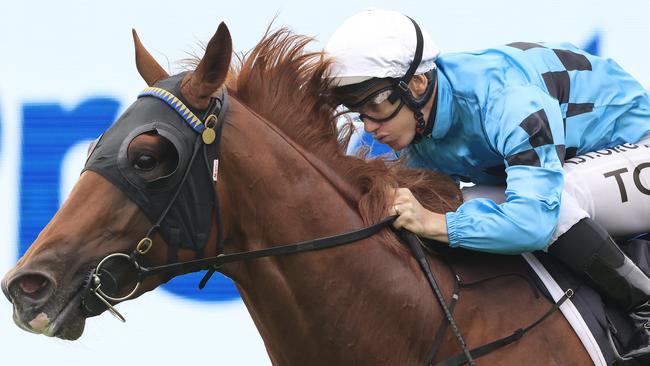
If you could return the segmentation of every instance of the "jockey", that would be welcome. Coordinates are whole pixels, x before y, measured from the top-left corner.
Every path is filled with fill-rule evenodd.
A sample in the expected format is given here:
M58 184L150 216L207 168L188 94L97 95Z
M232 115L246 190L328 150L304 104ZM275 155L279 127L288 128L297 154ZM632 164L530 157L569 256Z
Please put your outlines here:
M650 232L650 96L638 82L613 61L588 54L567 43L557 44L519 42L480 51L442 55L430 36L411 19L397 12L378 10L368 10L348 18L335 32L324 49L332 61L329 77L335 102L358 114L366 131L395 150L410 166L438 171L459 181L475 183L479 188L501 185L505 195L503 202L483 196L467 200L455 211L441 215L424 209L407 188L398 188L389 212L399 216L393 225L456 247L486 252L510 254L546 249L578 273L585 275L599 292L631 316L639 334L642 344L622 357L650 360L650 280L618 247L608 233L624 227L628 234ZM620 200L602 209L602 193Z

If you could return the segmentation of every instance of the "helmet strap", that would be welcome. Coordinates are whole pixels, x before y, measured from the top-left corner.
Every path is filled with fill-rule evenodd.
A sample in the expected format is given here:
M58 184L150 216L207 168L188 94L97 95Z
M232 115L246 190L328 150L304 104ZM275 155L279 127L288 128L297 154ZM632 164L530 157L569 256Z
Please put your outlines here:
M387 99L394 104L399 98L413 111L416 122L416 134L413 143L417 143L421 141L422 137L430 134L435 120L435 115L437 103L437 96L427 121L425 121L421 108L428 102L437 86L437 69L433 68L425 74L427 78L428 82L426 90L423 96L416 99L410 91L409 84L416 72L422 60L424 44L423 37L421 30L417 23L412 18L407 17L413 23L416 33L416 38L417 42L414 57L407 71L397 82L397 88Z
M409 93L409 82L410 82L422 60L423 48L423 37L420 28L416 22L412 18L408 17L413 24L415 28L417 41L416 48L413 61L411 63L407 71L397 82L397 87L395 91L390 95L388 99L391 103L395 103L405 93Z
M427 79L427 86L424 95L417 99L415 99L411 93L407 93L402 96L403 101L413 112L416 123L415 129L416 133L414 138L413 143L420 143L423 137L430 135L433 128L437 107L437 93L435 93L435 99L428 117L426 121L422 112L422 109L430 99L432 97L437 86L437 69L433 69L428 71L425 75Z

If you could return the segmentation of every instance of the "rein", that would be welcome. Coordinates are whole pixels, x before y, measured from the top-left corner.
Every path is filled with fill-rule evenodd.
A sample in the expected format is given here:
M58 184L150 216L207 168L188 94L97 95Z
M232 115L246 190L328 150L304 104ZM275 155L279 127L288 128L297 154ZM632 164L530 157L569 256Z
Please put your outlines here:
M145 267L138 264L138 259L149 251L153 245L151 237L158 229L175 202L189 175L192 164L202 150L208 174L216 183L220 144L225 115L228 104L228 94L224 88L221 97L212 97L203 119L196 118L193 114L188 118L185 106L169 93L162 95L154 88L148 88L140 95L154 97L164 101L177 111L190 126L198 133L189 163L173 195L160 216L139 242L131 254L114 253L103 258L90 274L86 285L82 290L82 307L88 316L99 315L105 308L121 321L127 321L110 303L128 300L135 295L143 280L151 276L166 274L172 275L179 272L187 273L208 270L198 287L202 289L215 271L223 264L274 256L280 256L325 249L355 242L369 237L390 226L398 216L389 216L367 227L336 235L252 251L227 254L223 254L224 245L223 230L218 196L215 192L215 199L217 230L217 251L223 253L216 256L184 262L176 262L153 267ZM425 365L442 366L475 365L473 358L482 356L520 339L527 332L542 322L557 310L574 293L570 290L546 313L528 327L518 329L511 335L470 350L466 344L453 317L453 311L458 300L460 287L468 287L474 284L461 285L459 276L454 273L456 279L451 304L447 304L440 288L432 272L423 249L424 245L415 234L405 231L399 232L407 243L435 296L445 316L445 321L436 334L433 348L427 356ZM107 294L102 287L116 291L118 287L116 277L109 269L104 268L109 260L114 258L121 258L129 263L136 270L137 281L133 289L125 296L117 297ZM446 327L450 327L462 350L460 354L437 364L432 363L442 342ZM216 142L217 158L211 167L207 160L206 146ZM86 304L92 298L104 306L101 311ZM495 278L490 278L479 282L487 281Z
M397 216L391 216L381 220L378 222L367 227L344 233L331 236L314 239L292 244L278 246L252 251L227 254L221 254L216 256L185 262L174 263L150 268L140 266L135 263L141 279L154 275L165 273L173 273L182 271L194 272L207 269L216 270L223 264L260 258L275 256L281 256L310 251L321 250L355 242L367 238L388 227L394 222ZM201 280L201 289L208 280Z

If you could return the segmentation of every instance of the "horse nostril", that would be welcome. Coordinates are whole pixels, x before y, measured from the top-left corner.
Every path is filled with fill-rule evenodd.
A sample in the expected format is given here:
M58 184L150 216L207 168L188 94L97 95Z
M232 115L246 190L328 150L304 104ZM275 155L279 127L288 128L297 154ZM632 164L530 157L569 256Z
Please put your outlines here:
M52 282L45 276L38 274L26 274L17 277L10 281L8 285L9 295L15 300L19 300L35 302L39 302L48 299L52 289Z
M49 281L44 277L37 275L27 275L20 279L19 284L20 289L26 294L31 295L35 293L49 284Z

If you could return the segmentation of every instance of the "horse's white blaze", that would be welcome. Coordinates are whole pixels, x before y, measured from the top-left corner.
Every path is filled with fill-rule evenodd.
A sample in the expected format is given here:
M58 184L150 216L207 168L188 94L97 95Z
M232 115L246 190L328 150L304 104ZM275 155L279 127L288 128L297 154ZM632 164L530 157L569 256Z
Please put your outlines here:
M50 320L47 314L43 312L41 312L32 320L28 323L32 330L36 332L40 332L42 333L50 323Z

